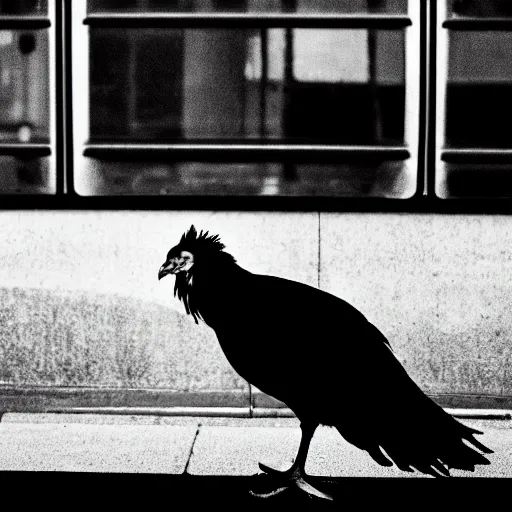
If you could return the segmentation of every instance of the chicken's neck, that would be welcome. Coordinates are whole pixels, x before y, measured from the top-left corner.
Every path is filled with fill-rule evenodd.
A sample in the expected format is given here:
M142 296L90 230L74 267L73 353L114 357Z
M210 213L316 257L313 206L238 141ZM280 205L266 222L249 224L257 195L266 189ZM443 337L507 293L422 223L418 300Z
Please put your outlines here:
M187 314L191 314L197 324L199 319L203 319L210 327L214 327L214 319L219 317L219 309L223 305L224 311L226 307L225 299L236 295L234 290L244 276L251 274L235 263L233 259L222 258L209 260L202 265L195 268L189 274L176 276L175 295L183 302Z

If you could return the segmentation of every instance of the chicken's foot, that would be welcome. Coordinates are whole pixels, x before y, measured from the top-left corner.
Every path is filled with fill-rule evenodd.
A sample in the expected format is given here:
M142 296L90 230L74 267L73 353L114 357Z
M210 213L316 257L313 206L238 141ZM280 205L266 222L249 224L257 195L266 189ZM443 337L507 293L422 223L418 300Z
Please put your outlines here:
M295 487L306 493L309 496L329 500L333 499L331 496L317 489L304 479L306 475L304 469L310 442L317 425L301 423L302 436L296 460L288 470L282 471L271 468L259 462L260 469L270 478L266 482L265 489L250 491L252 495L260 497L270 497L279 494L289 488Z
M265 498L274 496L288 489L295 487L304 492L309 496L329 500L334 499L330 495L316 488L304 479L305 473L295 464L289 469L285 471L280 471L269 467L260 463L258 467L271 478L266 483L265 488L257 489L253 489L249 492L254 496Z

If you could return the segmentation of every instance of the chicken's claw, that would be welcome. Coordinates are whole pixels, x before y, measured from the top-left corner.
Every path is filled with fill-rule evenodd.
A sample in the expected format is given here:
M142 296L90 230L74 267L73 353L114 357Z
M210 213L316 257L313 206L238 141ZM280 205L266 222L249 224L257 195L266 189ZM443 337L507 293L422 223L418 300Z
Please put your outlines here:
M257 497L266 498L274 496L281 493L286 490L294 487L305 493L310 497L314 497L331 501L333 500L332 496L319 490L305 480L303 474L298 467L294 466L287 470L283 471L271 468L263 464L259 463L260 469L270 478L265 487L258 490L251 489L250 494Z
M286 470L280 470L272 468L262 463L258 463L259 467L261 471L262 471L268 475L283 478L289 477L292 475L293 471L293 465L290 469Z

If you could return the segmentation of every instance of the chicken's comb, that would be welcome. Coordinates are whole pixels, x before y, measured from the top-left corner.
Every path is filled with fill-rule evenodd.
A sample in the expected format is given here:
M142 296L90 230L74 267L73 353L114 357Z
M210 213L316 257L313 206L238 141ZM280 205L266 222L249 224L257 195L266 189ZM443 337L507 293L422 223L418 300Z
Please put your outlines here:
M190 229L185 233L183 235L179 243L200 243L209 246L210 249L215 249L221 251L226 247L220 240L219 235L209 235L209 231L205 231L201 230L199 235L194 225L191 225Z

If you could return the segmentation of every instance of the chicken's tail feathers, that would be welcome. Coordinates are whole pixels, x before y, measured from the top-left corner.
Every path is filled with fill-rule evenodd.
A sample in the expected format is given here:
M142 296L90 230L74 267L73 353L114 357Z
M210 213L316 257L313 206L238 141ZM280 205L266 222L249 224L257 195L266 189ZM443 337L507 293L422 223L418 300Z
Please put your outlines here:
M402 471L410 472L415 470L425 474L440 478L451 476L449 470L461 470L474 472L477 465L488 465L492 463L484 456L494 452L473 436L482 433L459 422L447 414L432 416L432 423L422 422L402 426L398 428L387 425L378 430L348 428L341 422L333 424L345 439L361 449L365 450L378 465L390 467L394 464ZM405 423L408 418L401 418Z
M489 454L495 453L494 451L486 446L478 440L474 438L474 435L484 435L481 431L467 427L469 431L463 435L463 438L484 453Z
M461 441L459 446L444 455L443 461L449 469L458 469L466 471L474 472L476 465L490 465L491 462L482 454L478 452L471 447Z
M434 436L432 448L440 462L448 469L458 469L473 472L477 465L489 465L491 462L483 455L493 453L493 451L475 438L474 435L482 435L482 432L461 423L450 415L446 414L444 421L437 426L438 430Z

